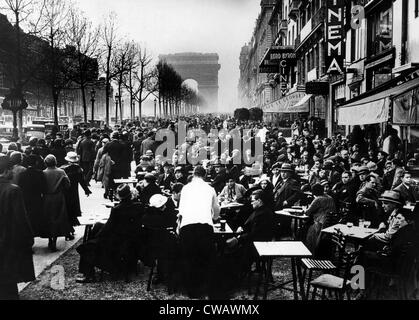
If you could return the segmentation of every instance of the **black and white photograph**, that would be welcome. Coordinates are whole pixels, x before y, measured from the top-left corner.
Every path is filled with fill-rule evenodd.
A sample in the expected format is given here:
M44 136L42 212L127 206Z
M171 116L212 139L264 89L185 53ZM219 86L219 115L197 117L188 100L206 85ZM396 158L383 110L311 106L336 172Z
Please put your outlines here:
M149 301L154 316L190 318L238 315L262 317L267 302L280 301L318 302L419 300L419 0L0 0L0 301Z

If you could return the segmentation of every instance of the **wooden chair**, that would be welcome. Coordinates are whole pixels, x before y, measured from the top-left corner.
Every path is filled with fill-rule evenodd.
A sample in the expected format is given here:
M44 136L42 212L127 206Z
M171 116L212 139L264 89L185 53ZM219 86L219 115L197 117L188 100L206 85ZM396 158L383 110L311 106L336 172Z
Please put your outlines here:
M352 252L346 252L344 251L338 262L336 269L336 274L323 274L309 283L313 288L312 298L314 301L318 289L322 289L322 300L326 299L326 290L330 293L335 293L336 300L343 300L346 292L348 300L351 300L351 269L355 264L359 256L361 248L357 250ZM338 275L342 271L342 276Z
M306 275L308 271L307 286L307 292L306 296L309 297L310 287L310 283L312 280L313 272L317 271L318 272L332 272L336 271L337 267L331 260L321 260L309 258L301 259L301 263L304 269L303 276L304 280ZM346 243L347 239L340 230L337 230L335 234L332 235L332 242L334 243L335 247L334 255L336 256L336 261L341 260L346 248Z

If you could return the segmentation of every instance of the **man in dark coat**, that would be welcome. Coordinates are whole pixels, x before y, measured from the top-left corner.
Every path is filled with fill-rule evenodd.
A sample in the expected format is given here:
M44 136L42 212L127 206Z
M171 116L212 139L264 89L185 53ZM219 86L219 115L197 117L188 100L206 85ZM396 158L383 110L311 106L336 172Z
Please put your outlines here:
M157 178L157 183L159 187L163 187L165 191L166 190L171 190L173 182L174 184L176 179L175 176L171 170L171 165L167 162L166 161L163 165L163 167L164 173L160 175L158 179Z
M29 282L35 280L34 269L32 254L33 236L30 224L25 208L23 196L20 187L10 184L11 173L9 159L4 155L0 153L0 300L19 300L17 284L23 282Z
M360 210L356 213L359 215L353 218L359 219L357 218L363 218L371 222L371 226L374 228L378 226L380 222L381 204L379 200L379 194L376 188L377 184L377 178L373 175L369 175L366 179L366 185L361 189L357 192L356 201Z
M136 136L136 137L133 142L133 149L134 159L136 163L137 167L139 165L141 157L143 156L142 152L142 143L145 139L142 131L138 131L138 133Z
M294 179L292 177L295 173L291 165L284 163L281 168L281 178L282 180L279 188L274 195L275 206L275 210L281 210L285 208L289 208L293 206L301 197L301 189L299 183ZM280 234L291 234L291 219L285 217L281 217L277 219L280 224Z
M124 173L123 158L125 152L125 148L123 144L119 140L119 133L115 131L112 135L112 141L105 145L103 152L103 154L108 153L114 163L112 167L111 174L111 180L113 184L113 179L126 178L129 177L123 177Z
M412 184L412 179L411 173L406 171L403 175L402 182L399 186L393 190L399 192L403 200L403 201L408 202L415 204L418 197L416 191L415 193L414 187L410 184Z
M79 272L83 273L83 277L78 277L77 282L84 283L95 282L95 267L110 272L114 277L124 272L125 275L136 267L138 259L141 255L142 250L140 232L144 210L142 205L133 201L131 191L128 185L122 185L116 190L121 203L111 210L110 218L105 225L96 225L91 239L77 248L77 250L80 255Z
M340 209L346 207L350 205L353 210L355 202L357 189L356 191L354 184L351 183L350 178L350 172L344 172L341 176L341 181L334 186L332 190L333 194L336 204L337 208Z
M221 192L226 185L226 178L227 180L226 169L224 168L222 168L220 164L216 164L214 165L216 174L214 180L211 185L215 190L217 194L221 193Z
M61 167L65 171L70 181L70 188L64 191L66 202L67 210L67 214L72 231L72 233L67 238L67 240L74 240L74 228L72 227L79 225L77 218L81 216L80 200L79 195L79 184L83 189L87 197L92 193L89 189L85 180L83 176L83 171L78 164L79 158L75 152L69 152L66 157L66 161L68 161L68 165Z
M142 155L145 155L147 151L151 150L153 153L154 155L155 153L157 148L157 144L155 140L155 134L154 132L150 132L147 137L148 138L143 141L142 142L141 147L141 151Z
M42 234L43 226L43 195L46 189L46 183L44 173L39 169L39 161L44 161L39 156L32 154L26 158L27 170L20 175L18 181L18 186L22 189L25 206L31 225L34 237L38 237Z
M261 190L258 190L252 193L251 200L254 211L241 228L240 226L236 232L238 236L227 241L227 245L231 248L235 248L239 247L241 263L240 269L243 273L249 271L251 264L258 256L253 244L254 241L268 242L272 241L274 234L274 223L273 212L266 204L268 200L265 193Z
M122 157L122 163L121 165L123 170L123 174L122 177L126 178L130 176L131 174L131 163L133 160L133 152L131 143L129 139L129 133L125 132L122 133L120 142L124 147L124 153Z
M96 144L92 141L91 136L91 130L86 130L84 134L85 138L78 144L77 152L80 157L80 165L83 170L84 176L84 180L88 186L92 177L94 162L96 158L96 154L95 150Z
M275 210L281 210L284 208L288 208L294 205L298 201L301 196L301 191L300 186L296 180L292 178L294 171L290 164L283 164L280 170L281 172L281 176L282 180L279 188L275 194L275 203L276 201Z

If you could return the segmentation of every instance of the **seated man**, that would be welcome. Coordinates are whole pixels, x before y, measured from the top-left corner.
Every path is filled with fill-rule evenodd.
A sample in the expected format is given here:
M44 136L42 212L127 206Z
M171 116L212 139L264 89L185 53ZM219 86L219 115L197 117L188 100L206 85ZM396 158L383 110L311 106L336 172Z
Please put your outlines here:
M151 259L157 258L157 277L152 281L156 284L160 283L166 279L169 272L174 272L173 268L170 264L170 261L173 261L177 254L175 230L177 225L177 216L174 210L167 207L168 198L159 194L151 196L149 207L146 208L145 213L142 220L144 229L151 232L147 238L146 250L145 251L146 255L143 257L143 261L146 265L152 263ZM173 233L169 233L171 229Z
M227 241L227 246L233 249L237 249L239 253L237 257L240 257L240 271L244 273L248 272L252 263L256 260L258 256L253 244L254 241L272 241L274 232L273 215L273 211L265 204L267 203L266 194L261 190L257 190L252 195L252 205L254 210L243 226L238 228L236 232L239 235Z
M388 245L391 239L398 230L399 226L396 219L397 214L401 211L403 205L400 194L394 191L385 191L379 200L382 202L382 205L386 219L385 221L381 222L379 226L380 232L373 235L367 242L365 248L367 250L379 250Z
M379 270L384 272L399 273L406 272L404 263L413 263L413 259L417 256L417 247L418 243L417 238L417 233L413 219L413 213L408 209L401 209L394 218L394 225L397 230L387 244L380 250L366 250L363 255L363 259L362 263L366 270L367 274L373 270ZM415 285L414 274L403 274L406 280L406 284L410 286ZM407 288L407 293L411 293L415 288L409 287L411 288ZM366 283L366 288L371 288L371 284ZM366 280L371 279L367 275Z
M244 196L247 190L240 184L236 183L234 179L230 176L227 180L227 184L219 195L218 197L220 202L229 202L227 203L237 202L241 200Z
M114 276L123 273L126 275L130 268L135 268L139 257L140 239L140 229L144 210L140 203L133 202L132 197L131 190L128 185L121 185L116 191L121 203L112 209L109 219L105 225L97 224L94 228L91 239L77 248L77 250L80 255L79 271L84 275L75 281L82 283L95 282L95 266L110 273Z

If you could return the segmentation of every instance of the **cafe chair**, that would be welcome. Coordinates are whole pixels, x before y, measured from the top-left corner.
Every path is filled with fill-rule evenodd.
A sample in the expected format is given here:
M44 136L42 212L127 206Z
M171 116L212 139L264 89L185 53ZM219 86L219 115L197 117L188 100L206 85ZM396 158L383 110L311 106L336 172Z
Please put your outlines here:
M310 282L310 284L313 288L312 296L312 300L314 300L316 296L317 290L322 290L321 300L326 300L326 290L329 294L334 293L337 300L343 300L346 292L347 300L351 300L351 279L352 277L351 270L358 260L361 248L357 250L352 252L343 252L343 253L338 262L336 269L336 274L332 274L328 273L322 275ZM338 275L342 271L342 276Z
M337 267L331 260L322 260L309 258L305 258L300 261L304 269L303 274L303 278L304 280L306 275L308 271L307 286L307 292L306 296L308 296L310 291L310 283L312 280L313 272L329 272L336 271ZM335 249L334 253L335 259L333 260L339 261L346 249L346 238L340 230L337 230L335 234L332 235L332 240Z
M410 282L415 278L415 274L417 267L419 254L416 246L412 243L408 242L403 247L401 254L397 260L396 264L393 264L390 256L384 252L379 253L384 260L388 258L388 263L383 262L383 265L371 267L366 266L366 271L371 277L372 286L376 291L376 299L379 299L379 294L386 286L391 279L396 283L398 299L403 300L409 299L408 288ZM367 296L370 296L370 290L368 290Z
M147 291L151 290L152 283L154 274L158 264L164 261L166 269L166 273L167 279L166 278L168 293L169 295L173 293L175 289L174 282L174 274L176 271L176 258L178 254L178 249L177 236L173 228L154 228L143 226L141 231L145 250L143 260L144 264L150 267L147 285Z

